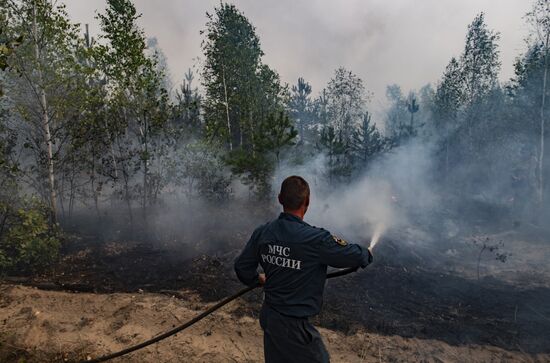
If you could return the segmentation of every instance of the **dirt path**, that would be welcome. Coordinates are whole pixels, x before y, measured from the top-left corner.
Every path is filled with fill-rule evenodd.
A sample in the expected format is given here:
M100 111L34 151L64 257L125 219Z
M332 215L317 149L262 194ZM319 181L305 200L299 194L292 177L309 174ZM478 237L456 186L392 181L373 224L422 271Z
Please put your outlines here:
M16 362L23 358L30 362L70 361L112 352L144 340L169 329L191 318L204 308L204 303L193 293L184 291L187 300L151 293L135 294L120 293L110 294L97 294L45 291L17 285L0 285L0 362ZM262 335L257 319L249 316L236 317L232 312L238 309L245 301L237 300L184 332L150 347L114 361L121 362L262 362ZM452 346L442 341L403 338L397 335L387 336L359 332L349 336L326 329L320 329L334 362L539 362L550 362L550 354L531 355L489 346L468 345L464 346Z

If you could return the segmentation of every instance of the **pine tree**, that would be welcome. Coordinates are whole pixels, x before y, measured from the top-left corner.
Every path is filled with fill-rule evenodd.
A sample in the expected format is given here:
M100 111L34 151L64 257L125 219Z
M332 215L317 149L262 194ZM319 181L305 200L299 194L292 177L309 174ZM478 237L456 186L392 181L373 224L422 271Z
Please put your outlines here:
M371 115L369 112L365 112L361 125L354 133L351 146L354 156L357 161L355 164L362 170L365 169L374 158L383 152L389 149L390 145L389 140L382 136L375 123L372 123L371 119Z
M431 84L427 84L418 90L418 100L420 109L417 116L418 124L422 125L423 131L420 135L427 140L432 140L435 135L434 122L435 121L433 111L434 111L435 97L436 92Z
M341 132L337 131L334 126L325 126L321 131L318 145L318 149L326 154L327 160L326 170L328 179L330 185L333 185L338 182L349 179L352 170L348 166L346 162L348 160L346 157L350 148L343 139Z
M260 126L260 134L263 135L260 143L264 153L271 152L275 154L277 165L279 165L281 152L284 148L293 144L295 139L298 134L294 127L293 123L285 111L280 111L277 113L272 113Z
M410 92L407 101L407 111L409 112L410 116L410 122L407 128L408 134L411 136L415 136L416 132L414 122L414 116L420 109L420 107L418 103L417 98L414 92Z
M201 112L202 98L197 87L193 87L194 75L190 68L186 73L183 81L180 87L175 94L176 102L174 108L175 114L173 118L176 124L176 128L187 134L186 136L202 136L203 132L203 125L201 117Z
M390 104L387 111L385 124L386 134L393 139L393 142L397 145L401 143L405 139L407 135L405 135L407 125L410 120L408 116L407 103L400 86L396 84L387 86L386 97Z
M312 90L311 85L302 78L300 77L296 85L292 86L292 92L289 105L290 109L290 114L294 121L298 129L298 134L300 143L304 143L306 140L306 131L311 124L313 117L312 113L313 111L313 105L310 97Z

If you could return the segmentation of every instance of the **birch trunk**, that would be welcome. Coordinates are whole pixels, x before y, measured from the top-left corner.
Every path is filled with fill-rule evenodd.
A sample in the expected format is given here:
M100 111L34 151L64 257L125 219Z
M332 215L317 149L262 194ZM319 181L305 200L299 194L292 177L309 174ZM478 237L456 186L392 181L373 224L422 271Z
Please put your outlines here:
M40 63L40 52L38 44L38 38L36 4L33 5L33 33L34 51L37 64L38 85L36 85L38 90L40 106L42 111L41 118L41 124L43 131L43 135L46 147L47 157L47 165L50 202L51 213L53 222L57 224L57 199L55 185L54 163L53 156L53 147L52 138L50 130L50 121L48 113L48 107L46 93L43 84L43 75Z
M542 90L542 95L540 113L540 143L539 147L538 170L538 200L541 207L542 207L544 200L544 164L545 142L545 114L546 92L547 86L548 64L548 50L550 37L550 33L547 33L546 35L544 47L545 51L544 60L543 81Z
M232 136L230 118L229 112L228 95L225 76L225 70L222 66L222 79L224 90L224 94L226 113L228 134L229 138L229 148L231 152L233 149Z
M149 159L148 151L148 129L147 116L144 112L143 118L143 122L140 126L140 131L142 142L142 156L141 154L144 169L143 176L143 188L142 203L143 215L146 223L146 211L148 199L147 200L149 187L148 178L148 157Z

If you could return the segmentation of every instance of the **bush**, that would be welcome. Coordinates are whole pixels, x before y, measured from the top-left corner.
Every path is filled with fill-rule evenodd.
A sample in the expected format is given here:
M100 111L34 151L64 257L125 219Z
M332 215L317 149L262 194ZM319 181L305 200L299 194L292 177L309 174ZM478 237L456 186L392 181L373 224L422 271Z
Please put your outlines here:
M220 156L221 150L215 146L199 141L190 141L182 147L176 152L165 158L166 182L169 186L180 187L184 187L188 196L196 195L209 201L225 201L231 198L232 194L231 185L232 179L230 174L226 169L224 164Z
M6 204L0 204L1 217L3 221L2 228L0 232L0 272L6 273L15 271L20 272L34 271L44 267L53 262L57 258L60 246L59 234L56 227L49 224L49 210L42 204L33 200L16 209Z

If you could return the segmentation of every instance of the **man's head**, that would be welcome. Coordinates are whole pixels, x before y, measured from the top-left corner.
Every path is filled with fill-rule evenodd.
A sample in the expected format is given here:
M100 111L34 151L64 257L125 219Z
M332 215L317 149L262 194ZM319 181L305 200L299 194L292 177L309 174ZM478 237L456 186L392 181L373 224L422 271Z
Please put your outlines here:
M301 176L288 176L282 183L280 192L278 198L279 201L282 205L285 212L291 213L300 216L302 219L307 210L309 205L310 191L308 183Z

